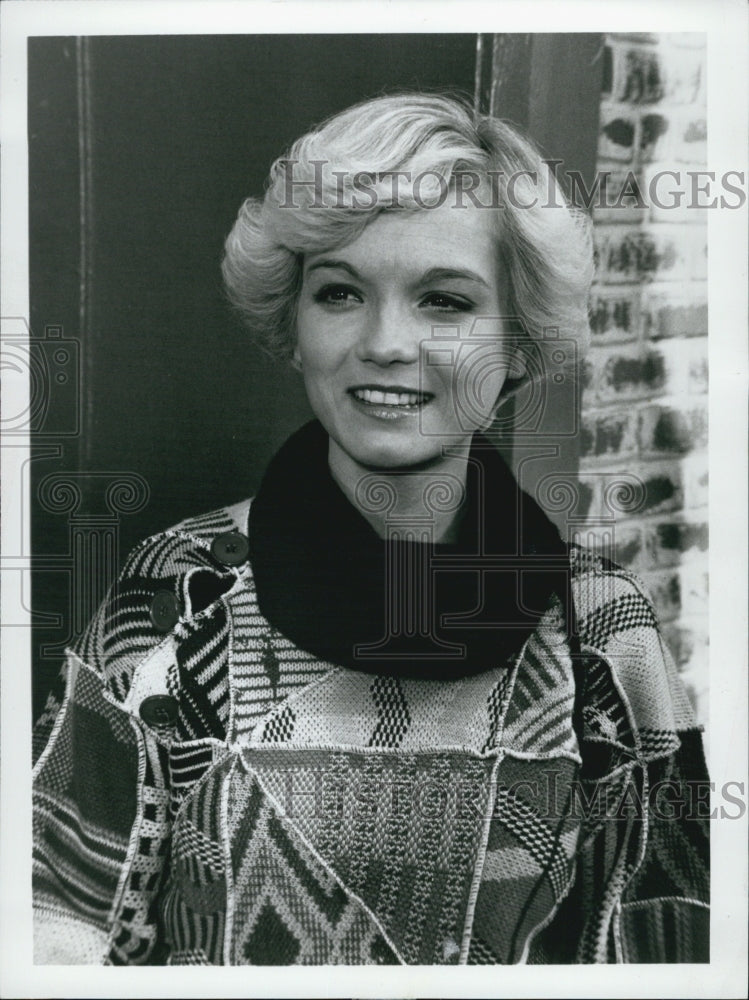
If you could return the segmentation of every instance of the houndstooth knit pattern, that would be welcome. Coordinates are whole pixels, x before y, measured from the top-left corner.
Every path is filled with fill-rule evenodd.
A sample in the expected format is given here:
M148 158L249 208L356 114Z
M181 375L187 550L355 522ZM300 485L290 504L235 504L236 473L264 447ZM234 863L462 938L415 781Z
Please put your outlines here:
M570 578L577 614L579 649L571 642L561 604L555 597L518 656L484 672L442 681L373 675L321 662L274 629L259 610L250 566L226 567L212 558L211 541L228 530L247 530L247 503L190 520L137 546L89 629L68 657L65 698L49 701L37 734L41 752L35 769L34 856L37 961L196 964L311 964L581 962L706 960L708 881L707 823L676 823L650 814L647 791L660 780L688 784L705 776L698 732L672 661L660 638L651 602L635 577L581 550L572 549ZM148 608L160 589L173 593L181 617L167 637L154 630ZM148 726L140 717L140 704L151 695L175 698L178 712L170 725ZM571 724L579 700L582 727Z

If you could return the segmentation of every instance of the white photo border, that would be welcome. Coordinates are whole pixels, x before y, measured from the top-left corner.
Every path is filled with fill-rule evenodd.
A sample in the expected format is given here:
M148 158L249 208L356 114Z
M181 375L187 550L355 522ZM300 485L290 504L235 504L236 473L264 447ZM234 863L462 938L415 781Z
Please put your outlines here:
M354 968L143 968L53 967L33 966L30 929L31 911L30 723L31 719L30 628L2 628L2 781L0 787L0 994L5 996L348 997L510 997L744 997L747 974L747 817L712 824L712 883L711 962L705 965L472 967ZM398 32L510 32L514 31L705 32L708 42L708 168L719 175L729 170L747 171L747 9L743 0L553 0L469 2L426 0L387 2L368 0L115 0L5 0L1 22L0 94L2 98L2 318L28 317L28 210L26 90L27 40L29 36L190 34L341 33L387 32L394 22ZM726 781L741 781L747 793L747 204L740 210L718 209L709 215L710 425L710 771L718 790ZM2 552L29 554L28 520L22 506L28 494L28 440L2 441ZM2 586L3 623L22 621L21 574L4 560ZM2 402L4 413L23 411L23 389L14 382Z

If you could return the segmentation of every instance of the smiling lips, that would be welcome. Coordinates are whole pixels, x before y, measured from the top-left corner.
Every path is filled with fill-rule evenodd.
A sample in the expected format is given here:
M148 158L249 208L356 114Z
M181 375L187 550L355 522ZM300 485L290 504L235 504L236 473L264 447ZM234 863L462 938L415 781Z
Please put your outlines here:
M402 410L415 410L427 403L433 398L432 393L425 393L398 386L389 387L383 386L361 386L349 390L350 394L360 403L378 407L398 408Z

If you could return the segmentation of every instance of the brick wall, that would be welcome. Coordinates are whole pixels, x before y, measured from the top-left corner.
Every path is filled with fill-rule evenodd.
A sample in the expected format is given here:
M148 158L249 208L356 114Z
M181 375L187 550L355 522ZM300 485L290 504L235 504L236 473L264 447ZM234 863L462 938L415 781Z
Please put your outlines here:
M592 203L598 266L591 307L592 345L585 368L582 395L581 486L588 500L587 542L610 543L615 560L634 569L646 582L657 604L663 630L702 722L707 720L708 559L707 456L707 368L706 213L683 198L681 208L659 208L643 195L657 172L674 169L684 177L687 171L704 167L706 150L705 55L703 35L607 35L598 152L598 177L609 171L606 197ZM669 189L677 186L666 174L658 200L670 204Z

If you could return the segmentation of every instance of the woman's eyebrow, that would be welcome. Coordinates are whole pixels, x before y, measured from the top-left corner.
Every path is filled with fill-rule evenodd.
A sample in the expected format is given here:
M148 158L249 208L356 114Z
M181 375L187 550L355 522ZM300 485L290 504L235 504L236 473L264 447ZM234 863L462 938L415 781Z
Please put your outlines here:
M419 285L429 284L436 281L441 281L454 279L471 280L489 288L490 286L486 279L476 272L469 269L442 267L435 267L430 269L422 275L418 282Z
M361 280L359 272L351 265L347 262L339 259L326 258L310 264L307 269L307 273L323 268L343 270L356 279Z
M490 286L486 279L476 272L470 269L443 267L433 267L426 271L415 283L419 287L436 281L453 280L468 280L479 283L488 289ZM351 264L344 260L332 258L325 258L308 265L307 274L317 269L335 269L342 270L358 280L362 280L360 273Z

